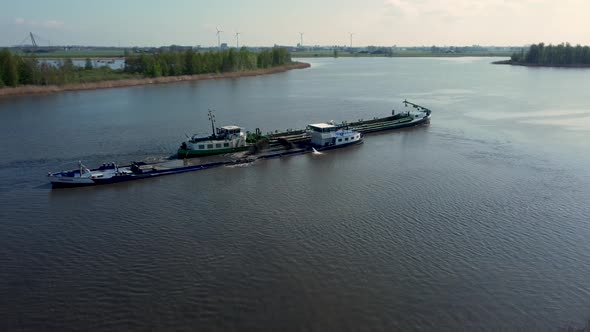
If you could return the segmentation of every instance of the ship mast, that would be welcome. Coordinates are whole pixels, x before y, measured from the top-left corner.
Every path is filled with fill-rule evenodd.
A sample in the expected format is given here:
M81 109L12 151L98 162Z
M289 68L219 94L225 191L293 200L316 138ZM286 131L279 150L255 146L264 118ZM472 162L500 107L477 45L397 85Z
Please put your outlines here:
M211 122L212 130L212 135L214 136L216 135L215 128L215 115L213 114L213 110L209 109L208 112L208 117Z

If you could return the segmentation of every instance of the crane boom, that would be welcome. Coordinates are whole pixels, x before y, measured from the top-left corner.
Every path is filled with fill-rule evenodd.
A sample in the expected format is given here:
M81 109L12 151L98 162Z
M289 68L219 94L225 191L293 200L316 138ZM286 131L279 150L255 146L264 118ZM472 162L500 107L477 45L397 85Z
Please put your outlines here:
M32 44L34 48L37 48L37 44L35 40L34 36L32 32L30 32L30 36L32 43Z

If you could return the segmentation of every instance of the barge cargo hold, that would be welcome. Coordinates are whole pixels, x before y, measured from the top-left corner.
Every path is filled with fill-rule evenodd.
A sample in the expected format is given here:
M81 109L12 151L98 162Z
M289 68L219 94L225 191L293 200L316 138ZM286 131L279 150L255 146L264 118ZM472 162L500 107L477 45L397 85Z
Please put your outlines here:
M362 134L368 134L377 132L388 131L421 125L429 123L432 111L422 106L403 100L406 107L411 106L413 109L409 111L400 112L396 114L392 110L392 115L380 118L375 118L368 120L359 120L351 122L343 122L337 126L358 132ZM282 132L270 133L267 137L271 145L280 145L289 142L296 144L310 142L311 138L310 131L306 129L292 130Z

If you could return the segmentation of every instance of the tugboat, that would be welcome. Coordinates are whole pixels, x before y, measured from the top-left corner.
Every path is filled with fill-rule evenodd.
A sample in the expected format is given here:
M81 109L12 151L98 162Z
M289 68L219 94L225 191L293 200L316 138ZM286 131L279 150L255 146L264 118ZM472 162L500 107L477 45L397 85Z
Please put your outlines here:
M251 146L246 142L247 134L241 127L233 125L225 126L216 129L215 122L215 117L211 109L209 110L208 115L212 128L212 135L194 135L184 142L181 145L177 152L178 158L188 158L197 157L220 154L237 152L246 150Z
M346 127L337 126L331 123L317 123L315 124L311 124L307 127L311 137L311 141L310 143L311 147L318 151L344 147L350 145L359 144L363 142L363 136L359 131L350 130Z

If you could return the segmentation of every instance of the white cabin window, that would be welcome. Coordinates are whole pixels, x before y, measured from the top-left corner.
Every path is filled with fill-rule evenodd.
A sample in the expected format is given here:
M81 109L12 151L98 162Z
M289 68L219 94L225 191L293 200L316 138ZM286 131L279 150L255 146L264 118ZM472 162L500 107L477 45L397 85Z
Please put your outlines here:
M339 137L338 142L342 142L342 138L340 138Z
M216 146L216 148L221 148L222 144L221 146L221 143L217 143Z
M346 139L345 137L345 141L348 141L349 140L348 136Z
M223 146L225 147L229 147L229 143L224 143Z
M208 144L207 147L209 149L213 148L213 144Z
M205 147L206 146L202 144L197 147L200 149L204 149Z

